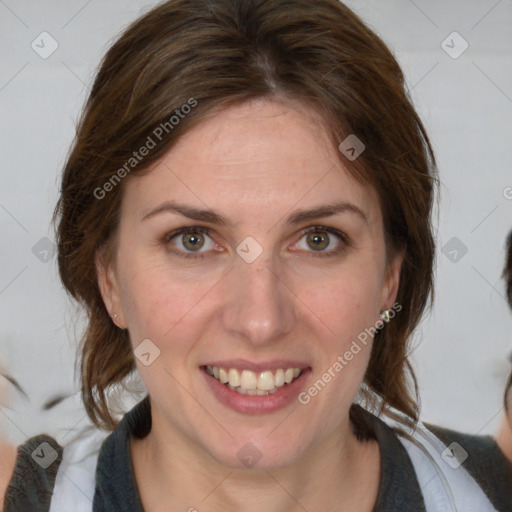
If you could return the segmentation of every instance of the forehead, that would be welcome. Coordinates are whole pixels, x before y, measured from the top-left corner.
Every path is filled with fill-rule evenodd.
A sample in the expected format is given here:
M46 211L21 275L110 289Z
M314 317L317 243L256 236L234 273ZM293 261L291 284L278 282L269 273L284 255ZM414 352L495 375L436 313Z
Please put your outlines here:
M230 107L207 118L182 136L154 169L145 175L128 181L125 192L125 200L140 213L162 201L173 199L187 200L195 206L227 211L239 218L245 214L280 214L291 209L339 201L352 201L371 219L380 216L377 194L372 188L355 180L346 169L320 118L315 111L302 105L264 100L257 100Z

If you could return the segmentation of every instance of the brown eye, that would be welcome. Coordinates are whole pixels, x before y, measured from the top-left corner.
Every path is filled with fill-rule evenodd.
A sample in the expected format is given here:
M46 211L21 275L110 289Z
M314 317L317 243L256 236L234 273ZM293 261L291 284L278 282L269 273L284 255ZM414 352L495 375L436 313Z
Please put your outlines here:
M182 235L182 242L184 247L188 250L193 251L197 251L203 247L205 242L203 234L199 233L186 233Z
M294 247L311 255L312 256L333 256L342 253L351 246L350 238L343 232L335 228L320 226L312 226L302 231L302 235Z
M205 256L207 252L214 250L216 245L214 241L209 234L209 231L205 228L186 227L175 231L166 235L164 239L165 244L176 247L176 254L184 256L196 257Z
M330 240L328 233L320 231L314 231L309 233L308 234L306 240L307 243L310 248L316 251L321 251L328 247Z

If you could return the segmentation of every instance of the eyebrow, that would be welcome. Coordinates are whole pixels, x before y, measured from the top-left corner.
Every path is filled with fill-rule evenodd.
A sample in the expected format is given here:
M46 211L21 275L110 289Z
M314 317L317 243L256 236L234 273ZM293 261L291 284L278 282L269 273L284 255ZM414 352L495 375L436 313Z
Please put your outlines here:
M154 208L144 211L141 221L144 221L157 215L166 212L179 214L190 219L222 226L232 227L234 223L215 211L207 209L200 209L173 201L167 201ZM309 209L305 209L297 210L287 217L286 223L294 225L314 220L320 218L328 217L343 213L351 213L360 217L364 222L368 224L368 219L364 212L355 204L348 202L337 202L329 204L315 207Z

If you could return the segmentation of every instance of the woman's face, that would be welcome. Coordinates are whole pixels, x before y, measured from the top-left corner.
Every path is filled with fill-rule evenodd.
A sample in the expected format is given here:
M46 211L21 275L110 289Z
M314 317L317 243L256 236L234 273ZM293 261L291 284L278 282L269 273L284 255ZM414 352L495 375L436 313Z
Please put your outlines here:
M324 447L350 434L348 411L363 378L371 350L368 329L374 327L381 311L394 304L399 274L399 260L387 266L381 213L376 192L351 178L315 115L308 109L260 99L227 109L187 132L152 171L142 177L131 177L125 184L114 265L100 274L100 284L107 308L118 315L115 323L128 329L137 358L136 363L152 400L153 432L175 436L187 446L231 467L251 466L259 457L258 468L274 468L292 463L313 448ZM290 383L286 383L294 374L291 367L303 372Z

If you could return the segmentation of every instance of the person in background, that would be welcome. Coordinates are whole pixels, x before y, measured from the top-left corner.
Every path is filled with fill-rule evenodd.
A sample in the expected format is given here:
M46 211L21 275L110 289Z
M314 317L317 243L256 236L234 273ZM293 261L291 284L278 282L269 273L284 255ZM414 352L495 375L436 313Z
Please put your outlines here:
M409 358L412 335L431 302L435 245L431 215L439 176L428 135L411 101L399 63L384 42L350 9L338 0L173 0L157 5L126 29L106 54L93 85L64 170L56 213L59 272L66 291L84 307L88 319L81 346L82 399L92 423L109 431L108 437L95 445L59 444L49 436L36 436L22 445L5 498L4 512L68 512L269 511L446 512L511 512L512 499L501 478L508 463L493 440L424 427L419 418L418 394ZM148 394L119 421L113 414L108 392L137 371ZM33 453L44 459L52 452L54 461L46 468L36 466Z
M512 371L508 378L504 399L505 414L503 415L499 429L496 438L498 444L508 459L512 462ZM505 279L507 300L512 312L512 231L509 232L506 244L506 253L505 264L503 272L503 278Z
M4 431L0 431L0 497L5 493L17 455L17 449L7 438ZM2 410L9 407L9 395L12 387L27 399L28 397L16 379L9 375L4 362L0 356L0 407Z

